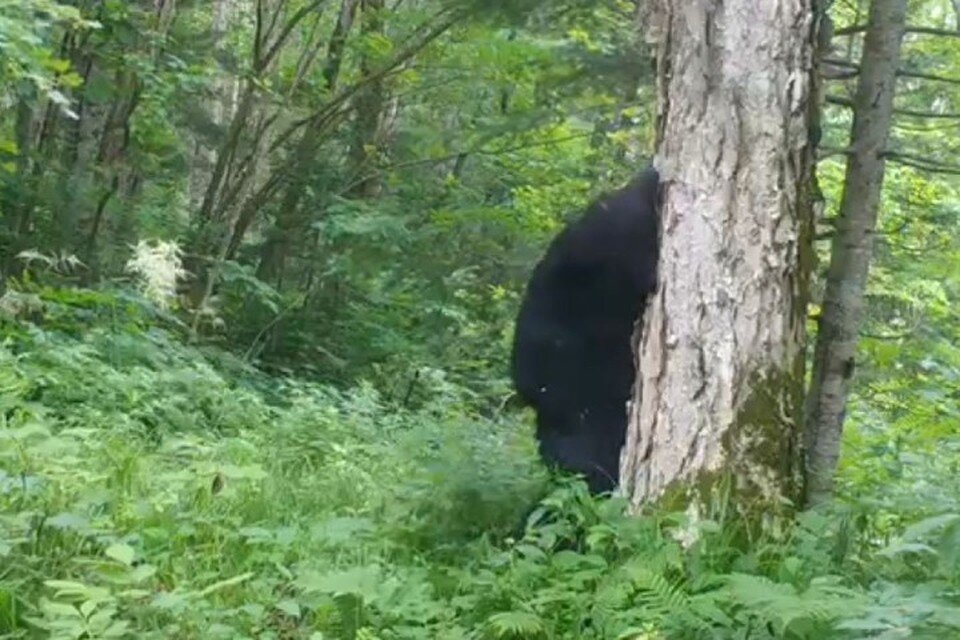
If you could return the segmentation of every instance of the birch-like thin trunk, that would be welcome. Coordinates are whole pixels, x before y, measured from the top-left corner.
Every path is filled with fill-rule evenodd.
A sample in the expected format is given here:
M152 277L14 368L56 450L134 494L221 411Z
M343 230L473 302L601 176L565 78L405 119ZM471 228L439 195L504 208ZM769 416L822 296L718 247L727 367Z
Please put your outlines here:
M232 119L239 91L240 83L235 75L220 69L212 84L210 94L204 106L211 123L223 131L227 128ZM195 142L195 147L189 174L189 191L191 207L199 207L202 201L205 186L209 181L216 158L216 149L203 139L199 137ZM210 46L213 50L219 52L223 45L224 38L227 34L236 9L233 0L212 0L212 16Z
M833 245L815 351L811 387L808 395L805 434L807 481L805 495L807 504L815 505L829 499L833 490L835 470L839 456L845 408L853 372L859 332L864 313L864 296L884 175L884 154L890 131L897 70L905 27L907 0L873 0L870 9L856 96L844 187Z
M631 407L620 481L635 510L650 500L704 504L721 481L729 481L741 504L764 509L798 497L807 286L810 268L812 149L808 129L815 102L813 0L657 0L651 5L650 27L657 54L659 104L656 164L662 176L659 287L648 303L637 351L639 373Z
M316 165L316 154L323 145L327 122L318 119L305 125L299 140L291 152L292 175L287 179L280 206L277 210L275 221L261 249L257 277L266 282L278 285L284 271L287 258L302 239L308 232L309 212L304 212L300 204L308 182ZM332 93L337 89L347 41L351 31L360 0L342 0L338 18L329 41L323 75L327 90ZM231 240L231 247L238 247L243 236L252 221L255 210L242 211Z

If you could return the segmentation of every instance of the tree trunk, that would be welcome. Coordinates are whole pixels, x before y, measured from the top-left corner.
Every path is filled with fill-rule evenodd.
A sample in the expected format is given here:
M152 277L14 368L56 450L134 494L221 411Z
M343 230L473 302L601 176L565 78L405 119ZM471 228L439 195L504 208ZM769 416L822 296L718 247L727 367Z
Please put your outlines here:
M854 106L854 115L844 188L832 250L814 358L812 381L807 403L805 442L807 471L806 502L812 506L823 502L831 497L839 452L846 402L853 372L859 331L864 312L864 296L884 175L884 153L890 132L896 77L906 18L907 0L872 0Z
M383 79L378 79L363 89L356 98L356 114L354 124L354 133L349 154L353 172L357 179L347 195L362 199L376 199L382 191L382 179L378 168L380 151L389 129L388 104L387 90ZM384 0L362 0L363 34L383 33ZM372 76L375 65L371 65L368 57L364 56L360 65L364 76Z
M816 32L812 0L702 0L659 0L651 7L650 28L656 47L659 98L657 164L662 179L659 287L648 303L637 347L639 372L630 408L626 447L621 466L622 483L634 509L653 499L704 506L715 490L729 482L741 506L764 511L781 507L783 498L795 500L799 492L799 439L803 393L805 320L811 262L813 148L807 129L816 105L814 47Z
M104 215L110 202L118 193L122 182L131 175L128 160L128 148L130 143L131 125L134 113L139 106L143 86L136 72L120 69L115 78L117 93L105 117L99 141L95 163L105 178L100 188L88 233L83 248L83 256L89 268L86 278L89 284L100 278L100 267L97 252L98 237L103 230Z
M14 172L15 179L7 183L6 187L0 194L0 209L4 222L4 228L0 236L0 279L20 274L21 265L15 256L25 248L22 237L29 223L33 199L33 182L31 176L33 170L30 160L33 154L34 129L37 120L31 100L25 95L21 95L15 107L14 138L17 149Z
M212 84L210 95L204 106L210 122L221 131L227 128L232 119L240 83L235 75L220 68ZM209 183L216 160L216 149L208 142L199 137L196 143L189 173L189 191L191 206L197 208L202 204L204 186ZM233 0L213 0L210 47L219 56L223 56L223 41L228 32L235 10Z
M327 124L326 120L317 119L305 126L301 136L292 152L291 166L297 168L286 180L286 185L275 223L268 233L261 251L261 257L256 276L263 281L279 284L287 259L307 231L309 216L299 207L310 173L317 163L316 157L324 142L323 137ZM327 90L332 94L337 88L346 44L360 0L343 0L328 48L323 75ZM234 231L231 246L239 247L240 240L252 220L251 215L240 217Z

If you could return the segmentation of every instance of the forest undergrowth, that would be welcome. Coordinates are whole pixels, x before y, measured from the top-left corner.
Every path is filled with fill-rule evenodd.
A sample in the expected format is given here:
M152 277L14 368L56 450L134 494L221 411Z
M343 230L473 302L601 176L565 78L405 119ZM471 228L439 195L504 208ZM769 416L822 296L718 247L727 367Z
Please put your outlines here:
M848 638L951 637L960 631L960 487L955 441L938 444L941 455L884 454L863 432L850 446L874 456L844 466L844 496L829 513L803 513L793 522L770 522L763 532L747 532L723 506L697 520L674 512L625 517L621 500L593 500L576 480L549 478L536 459L530 428L523 414L477 415L455 384L438 385L416 407L386 398L368 383L345 390L298 380L266 376L227 352L192 346L149 305L125 294L71 289L41 289L5 298L0 375L0 638L91 638ZM894 460L900 471L876 479Z

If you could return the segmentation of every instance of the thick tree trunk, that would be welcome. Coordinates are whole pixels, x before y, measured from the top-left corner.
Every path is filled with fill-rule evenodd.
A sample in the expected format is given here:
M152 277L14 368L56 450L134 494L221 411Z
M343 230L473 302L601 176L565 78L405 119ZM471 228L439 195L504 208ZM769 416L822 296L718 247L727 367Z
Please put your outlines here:
M838 460L846 402L853 372L859 331L864 312L864 295L884 175L884 153L889 136L897 71L906 18L907 0L872 0L854 107L854 118L840 213L834 238L814 359L812 382L808 398L805 437L807 464L806 502L811 506L828 500L832 493L836 465Z
M812 147L807 129L815 106L813 0L657 0L651 8L651 34L657 46L660 107L657 161L662 183L660 286L648 304L638 347L638 371L620 477L635 509L653 499L703 504L720 481L729 482L742 501L763 509L779 506L782 498L797 499L799 490L799 439L802 402L807 285L810 266Z

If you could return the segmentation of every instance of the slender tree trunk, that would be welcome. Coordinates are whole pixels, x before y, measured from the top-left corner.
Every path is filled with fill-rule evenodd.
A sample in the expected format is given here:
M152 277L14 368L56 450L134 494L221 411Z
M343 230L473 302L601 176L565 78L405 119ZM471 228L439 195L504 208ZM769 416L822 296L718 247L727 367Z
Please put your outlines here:
M22 96L17 102L15 109L14 128L14 138L17 148L14 172L17 180L10 181L0 195L0 210L3 216L3 228L0 232L0 278L4 279L19 274L21 266L15 256L23 249L22 236L24 221L29 219L32 207L33 193L31 176L32 170L30 162L36 117L31 100L26 96Z
M206 109L210 122L221 130L226 127L233 117L239 84L236 76L221 69L213 85ZM216 150L199 138L195 146L189 174L189 190L191 206L201 207L204 185L209 184L216 161ZM229 29L234 11L234 0L213 0L210 48L219 53L222 48L223 40Z
M811 232L810 195L814 156L807 128L815 105L814 18L811 0L658 0L651 6L650 29L657 48L659 104L657 165L662 179L661 246L658 289L648 303L637 348L639 373L629 413L627 440L621 472L623 486L635 509L653 499L704 506L719 487L730 486L742 508L769 511L799 497L799 443L803 390L805 327Z
M90 175L89 158L80 151L95 119L96 107L88 104L85 88L96 70L94 50L90 46L91 31L87 30L82 33L75 33L70 40L70 58L81 76L80 90L75 91L74 118L67 119L63 152L63 174L56 214L58 219L56 226L56 247L62 251L75 251L78 247L78 226L86 200L86 189L93 180ZM101 4L96 16L97 21L103 20L103 8Z
M123 177L131 173L127 162L133 116L140 103L142 86L135 72L122 69L116 73L115 81L119 93L111 104L103 125L95 161L104 177L100 187L87 236L82 246L83 256L88 265L87 282L92 282L99 278L100 268L97 252L98 239L104 228L104 219L109 203L118 193ZM73 231L76 235L79 230L74 222Z
M379 151L385 135L384 126L387 120L386 108L389 102L384 81L380 79L365 87L357 96L353 139L349 153L354 174L359 177L355 185L349 192L351 196L364 199L378 198L382 190L382 179L375 166L379 161ZM384 4L382 0L362 0L363 33L367 34L382 33ZM367 57L361 59L361 67L365 76L370 76L374 70Z
M264 281L278 283L282 276L287 258L302 238L309 221L300 206L309 173L308 169L316 166L316 157L323 142L323 135L328 121L319 119L306 125L300 138L292 151L291 166L298 169L287 179L276 221L261 250L257 276ZM333 92L337 86L347 39L352 28L358 6L361 0L343 0L328 48L323 75L328 91ZM231 247L237 247L253 217L241 215L231 240Z
M269 11L262 0L257 0L255 10L254 38L251 47L252 76L244 85L224 141L217 153L213 169L199 209L185 267L195 276L187 294L194 307L200 308L213 290L210 259L214 272L236 244L233 239L235 223L239 221L249 223L250 218L245 214L244 205L237 206L252 197L258 200L265 191L258 189L253 195L249 195L263 166L262 155L276 115L259 115L257 100L259 80L272 70L283 51L298 32L297 27L309 17L315 17L324 0L313 0L294 10L289 0L281 0ZM298 65L298 78L308 71L304 64ZM267 191L273 193L275 183L268 179Z
M379 82L398 67L409 62L422 50L438 38L463 17L463 13L443 10L436 15L431 26L420 30L417 36L389 62L370 72L354 84L332 93L331 98L305 120L303 125L297 125L278 135L278 147L297 131L302 131L290 153L272 170L272 174L243 207L228 243L227 256L235 253L254 218L258 203L265 203L282 190L289 202L299 202L303 190L292 188L304 178L304 165L299 161L305 151L316 157L325 133L341 121L345 105L351 100L358 100L358 96L370 86ZM304 219L300 207L280 206L277 211L278 217L263 246L257 276L264 281L277 282L285 267L285 259L296 249L287 242L299 240L297 235L304 233ZM337 26L330 41L324 76L332 90L336 87L344 48L345 38L360 0L343 0ZM396 117L395 102L390 104L390 117Z
M891 124L896 77L905 25L907 0L872 0L854 106L854 118L840 213L834 238L814 358L812 382L808 397L805 436L807 463L806 502L812 506L823 502L831 497L840 447L845 408L853 373L859 331L864 313L864 296L884 175L884 156Z

